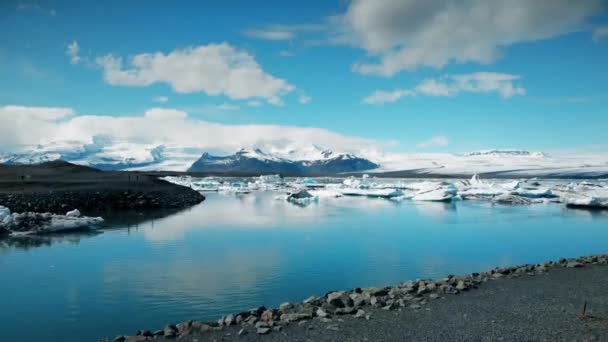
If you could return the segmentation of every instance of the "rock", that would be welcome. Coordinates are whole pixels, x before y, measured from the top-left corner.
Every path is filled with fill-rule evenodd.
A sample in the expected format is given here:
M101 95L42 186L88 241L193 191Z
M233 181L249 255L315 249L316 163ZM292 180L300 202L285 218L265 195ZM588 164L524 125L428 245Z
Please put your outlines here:
M241 336L245 335L249 332L243 328L242 328L238 331L238 335Z
M269 333L270 333L271 329L268 327L260 327L259 329L258 327L256 331L258 335L265 335Z
M439 294L433 293L432 292L429 296L429 298L434 299L438 299L440 297Z
M205 332L211 330L212 327L209 325L201 321L193 321L191 325L191 328L196 331L203 332Z
M303 301L304 304L308 304L316 306L320 306L323 304L324 300L322 297L316 296L312 296Z
M339 331L339 326L336 324L331 324L326 327L327 330Z
M356 318L364 318L365 316L365 311L360 309L358 310L357 311L355 315Z
M275 315L273 311L271 310L265 310L261 315L261 320L265 321L266 322L270 322L274 320Z
M316 313L317 318L318 317L322 317L320 318L328 317L329 315L324 309L320 308L318 308L315 313Z
M355 308L351 306L346 306L348 307L340 308L336 309L335 312L336 315L347 315L352 314L356 312L356 310Z
M127 337L122 341L127 342L143 342L148 340L148 337L146 336L136 335L138 336L129 336Z
M284 313L289 311L289 310L294 308L294 304L287 302L286 303L282 303L279 307L279 310Z
M176 327L172 325L169 325L164 328L163 333L165 337L175 337L177 334L177 329Z
M288 313L286 314L282 314L280 318L283 321L291 322L305 320L310 319L314 316L310 313Z
M460 292L456 288L450 285L441 285L440 288L441 292L445 294L457 294Z
M456 284L456 289L460 291L463 291L467 289L467 287L465 283L463 282L465 281L459 280L457 286Z
M111 341L114 342L124 342L126 338L124 336L120 335L121 336L117 336Z
M227 326L231 326L231 325L235 324L235 319L233 315L231 314L230 314L226 316L224 320L224 324Z
M273 330L277 332L281 332L283 329L283 327L281 326L276 326L272 328L274 329Z
M416 310L421 308L421 305L417 304L413 304L409 306L411 309L416 309Z
M348 307L349 306L353 307L353 301L348 294L347 294L343 291L339 291L337 292L333 292L328 294L327 297L327 303L328 303L338 308Z
M570 261L566 263L566 267L569 268L579 268L584 267L584 264L577 261Z

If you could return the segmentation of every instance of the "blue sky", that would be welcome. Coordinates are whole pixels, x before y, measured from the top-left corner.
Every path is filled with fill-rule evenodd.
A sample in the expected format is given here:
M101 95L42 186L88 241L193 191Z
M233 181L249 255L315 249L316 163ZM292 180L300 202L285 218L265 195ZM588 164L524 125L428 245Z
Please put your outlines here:
M459 152L489 148L517 148L548 151L605 148L608 125L608 18L604 1L539 1L534 6L523 0L525 18L501 14L510 2L500 1L490 4L474 0L463 1L458 9L451 8L448 1L337 1L181 1L178 6L172 1L8 1L0 3L0 107L5 106L0 115L11 116L6 106L69 108L71 113L57 122L61 123L82 115L141 116L149 109L158 107L186 112L189 120L199 120L227 125L264 124L323 128L341 135L367 139L390 151L437 152ZM207 62L204 52L215 52L222 43L218 59L246 55L244 63L254 76L216 73L213 66L200 67ZM154 66L133 67L130 63L133 56L160 53L148 61ZM234 76L234 83L216 89L215 84ZM76 43L79 48L70 55L68 45ZM105 55L119 65L100 62ZM392 96L369 99L374 92ZM181 54L170 60L163 58L173 53ZM201 55L194 54L191 49L201 48ZM476 17L481 7L487 15ZM437 19L447 15L447 22ZM154 100L164 96L164 103Z

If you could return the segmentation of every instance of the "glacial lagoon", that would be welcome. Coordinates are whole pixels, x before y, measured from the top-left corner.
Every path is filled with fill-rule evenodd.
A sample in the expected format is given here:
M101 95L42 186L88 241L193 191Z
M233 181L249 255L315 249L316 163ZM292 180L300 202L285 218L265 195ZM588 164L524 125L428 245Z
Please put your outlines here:
M464 274L491 268L606 252L608 237L608 212L570 209L559 203L539 203L521 206L495 204L487 201L455 201L448 203L404 201L359 197L322 198L306 206L299 206L277 198L274 191L256 191L246 194L228 194L208 193L204 202L187 210L175 213L136 213L108 218L101 233L52 235L36 238L0 241L0 325L3 340L39 340L87 341L143 329L154 329L189 319L216 320L222 315L262 305L275 307L286 301L296 301L337 289L393 284L409 279L442 277L449 274Z

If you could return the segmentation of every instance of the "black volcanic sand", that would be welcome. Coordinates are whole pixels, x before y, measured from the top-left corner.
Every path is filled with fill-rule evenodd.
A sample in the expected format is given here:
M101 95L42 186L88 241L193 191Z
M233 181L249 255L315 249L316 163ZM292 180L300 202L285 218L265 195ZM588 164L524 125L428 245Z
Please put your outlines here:
M589 265L583 268L552 268L545 274L515 278L506 278L482 284L479 288L433 300L418 310L407 308L391 311L366 306L365 312L371 315L369 320L352 316L339 316L326 323L316 319L302 323L292 322L279 332L274 331L267 335L257 335L254 327L244 327L246 334L237 335L242 326L225 327L220 331L211 331L180 337L177 341L307 341L511 341L608 341L608 265ZM587 301L586 318L580 318L585 301ZM157 337L155 340L177 340Z
M146 209L183 209L202 202L205 198L199 193L191 189L160 180L153 176L132 172L104 171L60 161L54 161L37 165L17 166L0 165L0 205L7 207L13 212L23 212L27 211L63 214L70 210L79 209L83 215L102 215L109 212Z

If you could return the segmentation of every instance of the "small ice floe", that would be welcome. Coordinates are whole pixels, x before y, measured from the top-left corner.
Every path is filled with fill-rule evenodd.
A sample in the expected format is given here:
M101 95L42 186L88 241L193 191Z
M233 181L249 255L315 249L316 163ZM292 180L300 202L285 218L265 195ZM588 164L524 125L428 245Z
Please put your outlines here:
M232 194L237 195L248 194L252 192L252 189L246 184L243 182L237 181L228 184L224 184L220 186L218 191L221 193L226 194Z
M597 197L570 197L565 200L567 207L578 208L601 209L608 209L608 197L601 198Z
M305 206L318 201L318 196L315 196L309 192L305 189L302 189L291 193L287 195L286 200L289 202L299 205Z
M601 209L608 209L608 188L606 188L601 185L583 182L578 184L574 183L569 184L565 190L561 193L561 197L568 207L578 208Z
M309 189L316 189L323 188L327 185L318 182L311 178L305 178L301 179L297 179L295 183L298 185L300 185L304 186Z
M195 180L190 183L190 186L193 190L203 192L215 192L219 191L219 188L221 184L220 181L215 178L211 177L206 177L199 180Z
M356 178L352 176L343 180L342 184L346 187L356 189L368 189L371 187L370 186L367 181L367 177L359 179Z
M82 216L78 210L69 211L66 215L59 215L48 213L37 213L33 212L15 213L10 214L10 209L0 206L0 229L7 231L12 235L22 235L41 234L79 230L95 229L95 226L103 222L102 217L92 217Z
M414 183L410 184L410 188L414 190L411 199L415 201L427 201L448 202L452 200L458 198L458 191L454 184L447 182L436 182L427 181L423 182Z
M465 200L493 200L494 197L509 193L520 188L520 182L518 181L502 182L504 183L496 182L489 182L481 180L478 175L474 175L470 180L464 180L457 182L455 186L457 187L459 196Z
M528 198L551 198L558 197L553 194L551 189L547 188L520 188L511 192L511 194Z
M544 199L522 197L522 196L511 194L505 193L507 194L502 194L497 196L492 199L492 202L500 204L519 205L527 205L537 203L544 203Z
M362 196L372 198L390 198L402 196L404 195L403 191L396 189L364 189L350 188L346 188L341 190L342 195L347 196Z

